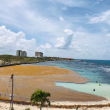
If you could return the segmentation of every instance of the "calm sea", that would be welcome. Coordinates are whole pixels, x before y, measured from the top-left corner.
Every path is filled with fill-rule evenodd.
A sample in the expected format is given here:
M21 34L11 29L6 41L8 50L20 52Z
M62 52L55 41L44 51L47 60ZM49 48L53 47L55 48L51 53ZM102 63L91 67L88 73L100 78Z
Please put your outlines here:
M63 86L63 87L72 89L82 92L84 92L97 95L102 96L108 99L110 99L110 60L85 60L81 61L56 61L48 62L44 62L33 64L34 65L42 65L53 66L57 66L62 68L66 68L67 69L72 70L78 73L82 76L90 79L92 81L85 84L66 83L62 82L56 82L56 86ZM92 90L95 89L95 91ZM95 82L97 81L98 83ZM100 84L101 86L98 85Z

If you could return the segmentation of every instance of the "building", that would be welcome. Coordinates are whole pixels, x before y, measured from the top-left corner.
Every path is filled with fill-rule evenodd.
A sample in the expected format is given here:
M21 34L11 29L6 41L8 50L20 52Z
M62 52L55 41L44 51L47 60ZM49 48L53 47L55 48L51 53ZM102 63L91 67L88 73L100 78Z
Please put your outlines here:
M22 56L27 56L27 52L26 51L22 51Z
M43 57L43 53L41 52L35 52L35 57Z
M16 56L21 56L21 50L17 50L16 52Z
M26 51L18 50L16 52L16 56L27 56L27 52Z

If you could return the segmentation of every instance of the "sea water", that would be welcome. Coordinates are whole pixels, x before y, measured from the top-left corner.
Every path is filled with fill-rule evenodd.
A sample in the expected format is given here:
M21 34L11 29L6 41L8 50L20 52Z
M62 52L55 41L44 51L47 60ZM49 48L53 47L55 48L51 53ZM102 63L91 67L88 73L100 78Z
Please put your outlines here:
M72 70L80 74L80 76L82 76L90 79L91 81L85 84L80 84L61 82L55 82L56 86L63 86L63 87L75 90L82 92L84 92L100 96L104 97L108 99L110 99L110 61L108 60L85 60L81 61L59 61L45 62L37 63L33 65L42 65L53 66L57 66L62 68L66 68L67 69ZM92 90L96 89L95 90L95 91ZM100 84L101 86L98 85Z
M57 81L56 86L62 86L66 88L72 89L77 91L84 92L91 94L94 94L95 95L104 97L109 100L110 98L110 85L108 84L104 84L100 83L101 86L98 85L100 84L92 83L90 82L85 84L81 84L69 83L70 84L66 83L61 82L63 83L59 82L58 82Z

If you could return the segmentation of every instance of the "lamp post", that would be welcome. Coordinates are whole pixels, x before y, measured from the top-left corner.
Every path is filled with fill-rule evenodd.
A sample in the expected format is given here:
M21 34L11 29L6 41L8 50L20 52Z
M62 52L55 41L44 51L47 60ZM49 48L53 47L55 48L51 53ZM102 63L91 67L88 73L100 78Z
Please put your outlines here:
M11 75L12 83L12 88L11 101L11 110L13 110L13 74Z

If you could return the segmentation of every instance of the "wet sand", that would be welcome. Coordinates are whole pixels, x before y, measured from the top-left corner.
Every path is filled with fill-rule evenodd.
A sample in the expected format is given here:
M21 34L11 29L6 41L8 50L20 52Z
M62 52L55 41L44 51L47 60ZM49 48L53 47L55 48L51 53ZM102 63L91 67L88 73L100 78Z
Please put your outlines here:
M106 100L105 98L94 95L89 94L76 91L69 89L68 89L61 87L55 86L55 82L68 82L81 83L85 83L91 80L88 79L80 76L79 75L79 74L73 71L62 68L51 66L42 66L24 65L16 65L18 66L1 67L0 70L0 87L1 97L8 98L9 98L9 94L11 94L11 81L10 77L13 73L14 75L14 99L20 100L29 101L32 93L38 89L42 89L44 91L51 93L51 95L50 100L53 101L76 101L74 102L83 101L97 101Z

